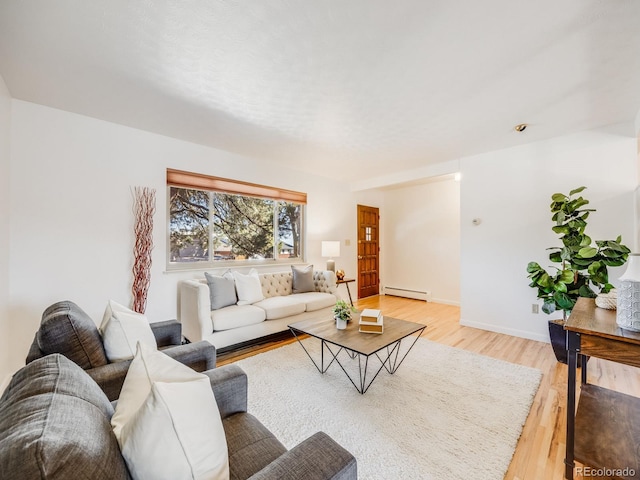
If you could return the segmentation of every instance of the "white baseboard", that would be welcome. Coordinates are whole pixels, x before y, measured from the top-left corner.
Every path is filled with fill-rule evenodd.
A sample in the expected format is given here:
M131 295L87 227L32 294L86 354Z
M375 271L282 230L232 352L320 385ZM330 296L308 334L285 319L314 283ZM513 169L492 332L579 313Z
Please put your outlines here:
M460 307L460 302L458 301L447 300L447 299L434 298L430 301L433 303L436 303L449 305L456 306Z
M461 318L460 321L461 325L499 333L546 343L550 343L548 335L539 334L527 331L516 329L496 326L492 324L488 324L481 322L469 321Z

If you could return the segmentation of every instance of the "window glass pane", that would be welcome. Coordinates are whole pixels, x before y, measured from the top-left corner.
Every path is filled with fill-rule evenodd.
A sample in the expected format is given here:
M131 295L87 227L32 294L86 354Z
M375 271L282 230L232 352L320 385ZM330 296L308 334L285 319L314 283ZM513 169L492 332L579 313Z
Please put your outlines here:
M301 241L302 219L301 220L302 205L289 202L278 202L277 208L278 220L278 258L301 258Z
M213 192L212 196L213 202L213 242L215 252L214 260L247 260L273 258L274 236L274 201L264 199Z
M172 262L189 262L208 261L209 211L209 193L203 191L170 187L170 212L169 216L170 232L170 258Z

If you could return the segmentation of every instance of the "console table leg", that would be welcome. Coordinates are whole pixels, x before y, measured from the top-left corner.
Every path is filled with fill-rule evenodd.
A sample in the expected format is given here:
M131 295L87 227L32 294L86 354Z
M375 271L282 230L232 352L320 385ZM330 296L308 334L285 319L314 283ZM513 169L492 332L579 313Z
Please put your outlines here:
M579 349L579 344L580 340L578 335L573 332L568 332L568 371L567 410L566 448L565 465L565 478L569 480L573 480L574 468L575 467L574 456L575 413L576 399L576 381L577 359L579 354L576 348L576 342Z

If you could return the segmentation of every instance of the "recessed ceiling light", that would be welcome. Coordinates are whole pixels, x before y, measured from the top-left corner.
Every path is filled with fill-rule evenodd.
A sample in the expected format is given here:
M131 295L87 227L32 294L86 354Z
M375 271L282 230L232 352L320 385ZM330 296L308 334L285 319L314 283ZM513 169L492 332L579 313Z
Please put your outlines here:
M528 126L528 124L524 123L520 124L519 124L514 127L514 130L518 132L523 132Z

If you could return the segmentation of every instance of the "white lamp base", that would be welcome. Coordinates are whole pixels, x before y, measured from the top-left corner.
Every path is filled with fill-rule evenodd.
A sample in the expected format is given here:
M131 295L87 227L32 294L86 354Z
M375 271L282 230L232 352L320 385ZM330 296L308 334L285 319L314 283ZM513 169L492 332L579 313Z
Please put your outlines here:
M331 259L327 261L327 265L326 266L327 270L335 272L335 261L332 259Z

